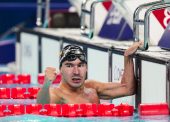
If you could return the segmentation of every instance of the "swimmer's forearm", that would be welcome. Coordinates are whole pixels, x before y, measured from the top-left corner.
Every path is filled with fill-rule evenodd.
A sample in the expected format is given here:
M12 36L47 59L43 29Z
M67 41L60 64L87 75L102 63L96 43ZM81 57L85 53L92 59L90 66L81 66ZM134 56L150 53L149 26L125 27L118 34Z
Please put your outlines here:
M51 86L52 82L53 81L47 80L46 79L45 83L44 83L42 88L49 88Z
M128 90L129 94L134 94L135 88L135 79L134 75L135 77L134 73L134 69L133 58L129 56L125 56L124 59L125 57L124 64L124 74L122 79L122 83L125 84L126 84L127 92Z
M45 82L42 87L38 93L37 98L37 103L43 104L47 104L50 103L50 94L49 89L52 82L50 81L45 81Z

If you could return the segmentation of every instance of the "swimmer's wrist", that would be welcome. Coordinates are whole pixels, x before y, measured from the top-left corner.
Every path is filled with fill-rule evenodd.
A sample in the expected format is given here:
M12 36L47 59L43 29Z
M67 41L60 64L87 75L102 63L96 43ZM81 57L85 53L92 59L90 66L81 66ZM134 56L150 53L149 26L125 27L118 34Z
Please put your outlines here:
M52 82L53 81L47 80L47 82L46 80L43 86L43 87L48 88L51 86Z

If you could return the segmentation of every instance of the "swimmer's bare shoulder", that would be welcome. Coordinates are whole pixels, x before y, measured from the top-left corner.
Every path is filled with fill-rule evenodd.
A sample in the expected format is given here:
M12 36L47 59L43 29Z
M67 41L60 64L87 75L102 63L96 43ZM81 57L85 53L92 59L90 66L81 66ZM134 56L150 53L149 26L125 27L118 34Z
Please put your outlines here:
M102 94L103 94L103 90L108 86L107 84L100 81L92 80L86 80L85 83L85 87L94 89L99 96Z
M65 102L62 96L62 91L57 87L51 87L49 91L50 93L50 103L61 104L65 103Z
M85 83L85 87L87 88L91 88L97 91L98 91L98 86L97 88L98 81L92 80L86 80Z

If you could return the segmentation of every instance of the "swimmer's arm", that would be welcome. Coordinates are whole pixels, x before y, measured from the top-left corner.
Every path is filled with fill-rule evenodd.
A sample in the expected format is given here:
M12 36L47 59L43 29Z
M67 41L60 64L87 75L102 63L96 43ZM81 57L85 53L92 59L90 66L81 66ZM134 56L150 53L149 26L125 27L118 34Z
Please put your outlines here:
M42 87L39 91L37 95L37 103L40 104L49 104L50 102L50 97L51 99L50 92L50 88L51 82L48 82L48 81L44 83Z
M86 83L86 87L90 87L96 89L96 90L98 94L101 99L111 99L120 97L124 96L133 95L135 92L136 86L136 82L135 80L133 58L128 55L130 55L134 53L141 44L141 42L136 42L138 43L135 43L129 48L125 51L124 62L124 71L123 76L121 80L121 82L110 82L106 83L94 81L87 81Z
M50 85L48 84L44 85L43 86L38 93L37 98L37 103L42 104L53 104L51 103L58 104L62 104L64 100L55 93L56 92L56 88L50 88Z
M54 99L53 101L55 95L54 95L53 91L50 87L53 81L55 80L56 76L57 72L56 74L56 69L52 67L47 67L45 70L45 79L44 83L42 87L39 91L37 97L37 103L44 104L45 104L53 103Z
M109 82L105 83L97 81L86 81L86 87L90 87L96 89L97 92L100 99L111 99L120 97L124 96L133 95L135 90L135 81L134 76L133 63L132 59L130 59L126 57L125 58L126 62L125 66L125 70L123 76L121 80L121 82Z
M113 82L115 83L112 82L104 83L96 81L89 81L91 82L89 86L89 83L86 87L92 88L96 89L96 91L100 99L112 99L121 97L129 95L132 95L134 92L133 93L131 89L131 92L127 89L126 84L117 83Z

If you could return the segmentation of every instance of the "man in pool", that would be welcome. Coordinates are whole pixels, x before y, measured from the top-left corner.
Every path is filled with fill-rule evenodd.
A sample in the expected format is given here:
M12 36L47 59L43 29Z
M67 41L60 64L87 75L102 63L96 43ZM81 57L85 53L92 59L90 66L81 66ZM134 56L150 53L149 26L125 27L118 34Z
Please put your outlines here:
M46 104L50 103L61 104L71 104L92 103L96 103L96 104L100 103L100 99L112 99L120 97L127 96L135 94L135 83L134 70L134 66L132 58L132 57L129 56L134 53L136 51L140 44L140 42L135 42L132 46L127 49L124 54L124 72L120 82L110 82L104 83L99 81L89 80L86 79L87 67L87 61L86 56L84 52L79 46L75 45L68 45L61 50L60 61L60 72L62 77L62 81L60 83L57 87L51 87L52 82L56 79L57 73L55 68L51 67L47 67L45 71L45 81L42 87L38 93L37 99L37 103Z

